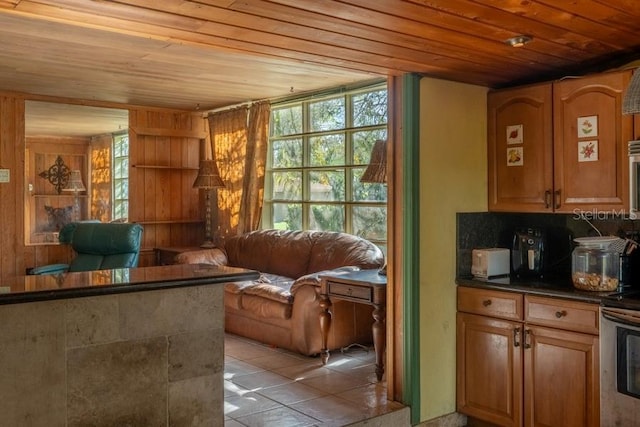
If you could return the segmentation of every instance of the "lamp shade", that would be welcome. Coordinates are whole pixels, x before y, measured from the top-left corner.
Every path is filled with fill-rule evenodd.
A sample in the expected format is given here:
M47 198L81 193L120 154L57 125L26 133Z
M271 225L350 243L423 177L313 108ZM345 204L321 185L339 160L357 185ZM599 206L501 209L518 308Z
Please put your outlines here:
M360 180L363 183L387 183L387 153L386 140L377 140L374 145L372 151L370 161L365 171Z
M225 187L224 183L220 177L219 172L215 160L201 160L199 166L198 174L193 184L193 188L208 189Z
M628 87L626 91L623 99L622 112L624 114L633 114L640 113L640 69L636 69L634 72Z
M72 170L70 173L69 179L65 188L61 189L64 191L70 191L74 192L87 191L83 183L80 170Z

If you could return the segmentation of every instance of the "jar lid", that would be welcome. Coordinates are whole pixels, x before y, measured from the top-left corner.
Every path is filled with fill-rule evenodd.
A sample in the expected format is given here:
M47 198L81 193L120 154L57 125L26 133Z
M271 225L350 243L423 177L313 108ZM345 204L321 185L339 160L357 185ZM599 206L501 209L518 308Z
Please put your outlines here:
M598 236L594 237L586 237L574 238L574 242L575 242L582 246L605 248L612 244L612 243L622 239L618 237L614 236Z

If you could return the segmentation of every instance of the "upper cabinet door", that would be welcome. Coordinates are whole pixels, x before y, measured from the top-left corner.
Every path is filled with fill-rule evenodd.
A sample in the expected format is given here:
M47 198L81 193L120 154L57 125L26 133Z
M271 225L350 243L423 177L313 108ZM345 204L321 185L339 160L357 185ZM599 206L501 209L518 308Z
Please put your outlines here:
M536 212L551 212L553 208L552 203L553 180L552 117L552 85L548 83L498 91L488 93L488 190L490 211Z
M628 172L627 143L633 136L633 116L623 116L621 110L624 93L631 76L631 70L597 75L578 79L568 79L554 84L554 210L560 212L593 211L597 209L603 211L628 210Z

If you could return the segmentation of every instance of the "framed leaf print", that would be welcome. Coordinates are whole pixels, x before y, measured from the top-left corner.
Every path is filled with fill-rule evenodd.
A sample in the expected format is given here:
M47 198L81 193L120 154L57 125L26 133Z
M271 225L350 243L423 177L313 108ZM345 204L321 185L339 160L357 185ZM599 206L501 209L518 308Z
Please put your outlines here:
M506 127L506 140L508 145L515 144L523 144L523 124L518 125L512 125Z
M577 122L577 138L584 138L588 137L590 138L598 136L598 116L590 116L578 117Z
M581 162L598 161L598 140L589 140L587 141L578 141L578 161Z

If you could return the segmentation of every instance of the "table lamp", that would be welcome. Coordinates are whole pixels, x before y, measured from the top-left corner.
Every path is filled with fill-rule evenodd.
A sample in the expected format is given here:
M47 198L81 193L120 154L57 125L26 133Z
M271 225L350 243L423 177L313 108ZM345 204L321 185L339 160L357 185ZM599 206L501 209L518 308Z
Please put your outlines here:
M212 239L211 218L211 193L213 189L225 187L224 183L221 178L215 160L201 160L199 166L198 174L193 184L193 188L196 188L205 190L206 204L206 209L205 240L200 247L205 248L213 248L215 245Z
M387 184L387 153L386 140L377 140L374 144L371 154L371 157L369 163L362 176L359 182L366 183L376 183ZM377 272L381 275L386 275L386 256L385 258L385 265Z
M82 191L87 191L83 183L80 170L71 170L69 178L66 187L62 189L62 191L73 192L74 197L73 216L74 221L80 221L80 211L79 198L78 193Z

